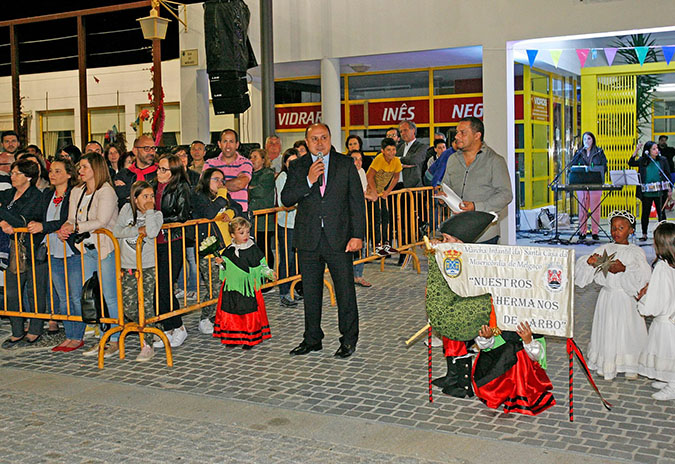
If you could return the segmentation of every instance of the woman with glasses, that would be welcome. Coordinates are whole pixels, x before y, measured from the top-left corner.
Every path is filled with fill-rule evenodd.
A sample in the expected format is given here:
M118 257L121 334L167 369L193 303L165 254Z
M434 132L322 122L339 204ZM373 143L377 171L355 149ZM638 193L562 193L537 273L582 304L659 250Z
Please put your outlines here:
M117 281L114 243L107 235L93 233L98 229L112 230L116 223L118 215L117 198L113 188L107 163L101 153L89 152L82 157L79 164L79 177L82 184L72 190L70 197L68 219L59 230L57 234L62 241L70 240L75 243L83 257L84 267L83 283L87 281L96 271L110 318L118 318ZM111 336L110 342L104 349L104 356L108 358L114 356L119 350L119 331ZM95 356L98 352L98 343L84 352L83 356Z
M191 191L183 164L177 156L169 154L159 159L157 170L157 177L152 183L155 188L155 210L161 211L165 224L187 222L191 217ZM180 305L173 292L174 286L183 267L184 258L183 235L183 228L163 229L157 237L157 272L158 292L157 297L159 313L164 314L179 309ZM172 347L177 347L183 344L188 334L180 316L175 316L162 321L163 327ZM163 341L154 342L154 348L163 348Z
M47 285L46 272L46 263L36 263L32 255L31 235L26 233L15 234L14 228L26 227L30 221L40 220L40 209L36 207L40 201L41 193L36 187L39 175L39 168L32 160L20 159L13 163L10 170L12 189L0 192L0 229L14 239L10 242L10 262L6 274L6 293L8 310L28 312L36 311L40 313L45 313L46 301L45 297ZM26 347L37 347L42 336L44 321L40 319L30 319L28 333L24 332L25 317L10 317L12 335L2 343L2 348L7 349L17 348L20 344ZM37 233L32 240L35 248L41 241L43 236ZM33 288L33 267L34 263L36 292ZM20 251L25 247L25 252ZM15 254L18 247L19 253Z
M231 241L227 224L233 217L242 215L242 207L230 197L224 185L224 175L219 169L209 168L203 171L201 178L194 191L192 198L193 209L192 214L192 219L218 219L210 224L203 224L198 227L197 249L201 242L209 236L214 236L220 241L222 248L229 245ZM201 282L206 290L201 293L201 301L218 298L220 287L219 268L215 260L211 259L211 267L209 272L209 258L199 256L199 269ZM199 327L200 332L206 334L212 334L215 315L215 304L202 309ZM211 283L211 291L208 287L209 282ZM225 209L223 214L218 214Z

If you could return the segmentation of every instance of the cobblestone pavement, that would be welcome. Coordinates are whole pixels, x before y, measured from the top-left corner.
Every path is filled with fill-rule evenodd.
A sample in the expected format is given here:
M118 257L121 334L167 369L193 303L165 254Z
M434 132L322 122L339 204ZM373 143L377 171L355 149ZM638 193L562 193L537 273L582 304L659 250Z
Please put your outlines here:
M659 402L652 399L649 379L626 381L622 376L610 382L595 378L600 390L613 406L612 412L604 409L577 365L575 379L575 422L569 423L567 405L568 371L564 340L548 339L548 371L558 405L536 417L509 415L487 408L476 399L455 399L435 391L434 403L428 403L426 348L421 342L406 350L403 342L425 324L424 297L426 260L422 257L423 273L400 269L389 259L382 274L377 264L366 265L366 277L375 284L371 289L358 288L361 334L356 354L345 361L332 356L338 345L336 309L329 307L325 297L323 327L326 334L323 351L292 358L287 354L301 339L303 328L303 310L283 308L278 303L278 292L265 294L273 338L249 351L227 348L197 331L198 313L184 318L190 335L183 346L174 350L174 368L167 368L160 353L148 363L139 364L132 361L138 350L138 337L128 337L126 360L108 359L104 370L97 369L95 360L77 354L0 352L0 370L64 375L70 378L91 379L110 385L140 387L147 391L186 393L209 398L224 398L251 405L325 415L339 419L357 419L358 423L402 426L413 432L423 431L455 437L475 437L478 442L498 440L505 446L524 445L524 449L563 452L571 462L583 462L595 456L613 462L675 462L675 402ZM160 420L161 407L156 415L145 413L129 417L118 411L95 415L95 404L85 403L77 413L68 412L81 429L93 431L89 442L94 449L106 450L95 431L109 419L116 425L138 433L134 440L157 445L164 440L196 448L194 460L244 462L247 449L254 449L259 462L325 462L336 459L332 453L338 453L347 462L419 462L384 452L369 454L346 446L335 450L320 440L290 442L287 454L266 456L264 451L278 439L273 433L261 433L253 437L231 425L218 426L244 450L225 459L217 447L200 447L211 440L208 427L201 423L175 424L175 428L159 429L144 426ZM2 393L3 418L0 437L10 430L25 434L28 443L32 437L59 431L48 421L39 417L49 407L37 403L29 395L14 391ZM576 291L575 312L575 338L583 351L587 346L597 289L592 287ZM43 462L70 459L69 449L55 448L53 457L33 452L29 443L0 461L39 456ZM445 373L441 349L434 349L434 377ZM98 462L107 460L105 455L80 452L75 460ZM8 403L29 413L16 422ZM1 437L0 446L4 450L13 449ZM142 462L154 462L155 456L143 455ZM153 429L152 434L143 435L144 427ZM6 335L8 325L2 325L2 338ZM112 443L121 448L125 443Z

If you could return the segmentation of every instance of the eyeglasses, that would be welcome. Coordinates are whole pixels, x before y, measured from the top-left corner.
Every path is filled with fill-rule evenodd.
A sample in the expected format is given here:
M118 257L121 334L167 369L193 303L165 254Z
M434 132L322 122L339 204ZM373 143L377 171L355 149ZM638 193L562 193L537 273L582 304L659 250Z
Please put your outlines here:
M170 171L170 168L164 168L166 167L159 166L158 168L158 172L160 172L165 173Z
M145 151L145 152L149 152L156 151L158 147L154 146L135 146L135 148L141 149Z

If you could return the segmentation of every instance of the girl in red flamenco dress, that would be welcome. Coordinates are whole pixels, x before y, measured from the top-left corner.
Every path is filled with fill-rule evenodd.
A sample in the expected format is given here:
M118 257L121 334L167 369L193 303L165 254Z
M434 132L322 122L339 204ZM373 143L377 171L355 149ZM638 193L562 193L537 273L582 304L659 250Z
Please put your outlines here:
M237 217L227 224L233 241L222 254L222 258L216 258L224 267L220 278L224 280L219 296L213 336L220 339L222 344L232 347L239 345L244 349L250 349L264 340L270 338L271 334L263 297L260 290L265 278L274 280L276 276L274 271L268 267L264 255L250 236L251 224L245 218Z

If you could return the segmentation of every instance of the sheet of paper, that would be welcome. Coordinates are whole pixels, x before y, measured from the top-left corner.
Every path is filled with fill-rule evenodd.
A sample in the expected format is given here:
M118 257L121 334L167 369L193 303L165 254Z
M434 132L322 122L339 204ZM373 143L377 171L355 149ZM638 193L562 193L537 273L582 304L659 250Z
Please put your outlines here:
M462 203L462 199L446 184L442 183L441 186L442 191L445 193L445 196L435 195L434 198L441 200L446 203L451 210L456 213L462 212L460 205Z

